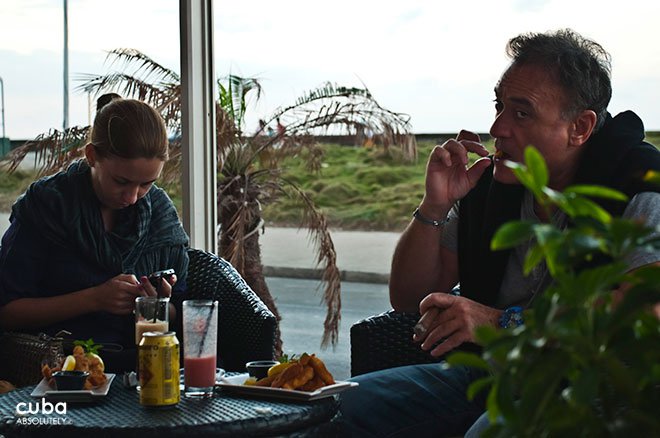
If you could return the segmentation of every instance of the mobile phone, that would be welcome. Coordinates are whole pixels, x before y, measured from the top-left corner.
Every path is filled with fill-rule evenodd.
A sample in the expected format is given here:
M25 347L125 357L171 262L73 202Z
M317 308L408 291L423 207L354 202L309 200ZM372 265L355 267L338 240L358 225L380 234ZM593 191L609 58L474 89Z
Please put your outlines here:
M175 273L175 269L167 269L163 270L157 271L149 275L148 279L152 285L157 289L160 284L160 279L163 278L168 282Z

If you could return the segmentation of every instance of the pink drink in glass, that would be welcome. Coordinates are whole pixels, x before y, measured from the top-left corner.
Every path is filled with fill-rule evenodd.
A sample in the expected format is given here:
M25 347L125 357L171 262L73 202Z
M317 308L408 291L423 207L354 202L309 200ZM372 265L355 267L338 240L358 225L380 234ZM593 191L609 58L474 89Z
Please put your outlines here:
M184 376L185 386L190 387L209 387L215 385L216 365L216 356L207 356L205 357L184 357L184 367L185 371Z
M212 397L215 384L215 378L217 351L218 317L218 302L210 300L184 300L182 305L184 361L184 377L185 389L184 393L186 397Z

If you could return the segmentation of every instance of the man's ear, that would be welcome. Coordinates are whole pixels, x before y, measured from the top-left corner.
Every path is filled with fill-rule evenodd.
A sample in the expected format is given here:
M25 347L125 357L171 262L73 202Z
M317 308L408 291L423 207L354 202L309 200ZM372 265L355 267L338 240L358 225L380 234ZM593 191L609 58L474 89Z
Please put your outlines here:
M89 143L85 146L85 157L89 166L94 167L96 161L95 150L93 144Z
M587 142L594 130L597 120L597 116L595 112L591 110L584 110L574 119L569 140L569 144L572 146L580 146Z

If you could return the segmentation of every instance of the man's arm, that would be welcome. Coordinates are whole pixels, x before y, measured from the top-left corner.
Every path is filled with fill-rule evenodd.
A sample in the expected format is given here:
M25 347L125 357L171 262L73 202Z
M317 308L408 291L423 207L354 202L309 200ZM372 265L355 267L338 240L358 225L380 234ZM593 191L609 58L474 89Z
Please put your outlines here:
M458 261L457 254L442 246L441 241L442 227L425 224L413 219L402 234L394 253L391 270L390 283L390 300L394 310L414 312L419 311L419 303L428 294L435 291L449 291L458 283ZM422 205L420 212L424 211Z
M447 292L458 282L458 263L456 254L441 246L442 225L438 226L413 219L402 235L394 254L390 277L390 300L394 309L402 311L417 311L422 298L432 292ZM449 140L433 149L427 162L424 197L419 207L419 211L424 218L443 222L453 205L473 188L485 170L490 164L490 160L486 158L488 152L481 143L478 135L467 131L461 131L455 140ZM468 168L468 153L474 153L482 157Z

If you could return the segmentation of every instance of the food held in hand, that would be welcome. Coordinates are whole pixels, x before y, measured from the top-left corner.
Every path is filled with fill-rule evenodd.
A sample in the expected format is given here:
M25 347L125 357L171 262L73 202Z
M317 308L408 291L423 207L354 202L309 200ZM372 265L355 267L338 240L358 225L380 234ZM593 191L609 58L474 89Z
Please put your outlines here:
M330 385L335 383L333 376L327 369L323 361L313 354L304 353L297 359L292 359L272 366L268 371L268 376L258 380L254 381L254 377L246 380L245 385L287 389L312 392L324 386Z

